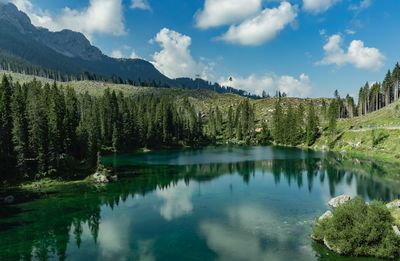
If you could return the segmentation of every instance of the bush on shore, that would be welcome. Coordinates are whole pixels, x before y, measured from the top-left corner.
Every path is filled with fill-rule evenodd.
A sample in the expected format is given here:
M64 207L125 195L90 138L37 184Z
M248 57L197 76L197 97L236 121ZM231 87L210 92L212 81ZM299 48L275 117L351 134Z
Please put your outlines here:
M317 221L313 230L313 238L318 241L323 242L334 251L342 255L355 256L370 256L382 258L394 258L399 256L400 252L400 237L396 236L393 230L394 221L390 212L382 202L375 201L367 205L361 198L356 198L334 209L332 217Z

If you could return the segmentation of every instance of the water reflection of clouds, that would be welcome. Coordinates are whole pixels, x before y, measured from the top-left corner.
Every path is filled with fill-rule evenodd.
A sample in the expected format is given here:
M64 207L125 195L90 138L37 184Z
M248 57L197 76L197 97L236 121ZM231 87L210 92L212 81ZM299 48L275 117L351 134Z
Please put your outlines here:
M206 220L200 223L200 232L205 236L208 247L214 251L218 256L218 260L297 260L298 254L312 259L313 253L311 248L307 242L299 242L297 234L301 235L308 224L304 222L287 221L260 205L253 205L242 205L227 208L225 212L227 217L225 222L213 220ZM291 249L291 251L282 252L282 249Z
M130 249L129 244L130 218L125 215L119 215L114 217L111 219L106 219L101 222L99 228L98 242L100 251L100 260L126 260L126 258L129 254Z
M192 213L193 207L192 200L191 202L192 195L195 189L195 185L193 181L189 184L185 184L185 182L181 180L176 185L166 188L156 190L156 195L164 201L160 209L160 213L163 218L169 221Z
M98 242L94 243L93 236L87 223L82 224L82 234L80 235L82 242L79 253L77 250L68 255L71 260L112 260L116 261L123 260L136 260L151 261L155 260L153 250L154 240L138 240L134 243L138 246L134 250L131 245L132 240L131 225L132 219L127 215L114 215L111 217L107 217L103 219L99 226L99 231L97 241ZM90 251L86 252L88 247L90 249L97 243L98 251L97 253L93 252L96 258L94 256L88 259L88 257L85 253L90 253ZM71 225L70 233L70 237L74 239L74 232L75 227Z

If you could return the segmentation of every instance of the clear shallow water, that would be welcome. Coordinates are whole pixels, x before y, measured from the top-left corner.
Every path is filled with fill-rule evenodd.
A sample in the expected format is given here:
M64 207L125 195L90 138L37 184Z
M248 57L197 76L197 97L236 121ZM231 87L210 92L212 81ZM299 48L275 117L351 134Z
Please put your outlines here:
M349 162L338 161L334 157L315 152L307 152L295 149L268 147L227 148L227 147L193 150L178 150L113 156L103 159L106 165L115 167L123 178L118 182L101 187L83 185L66 187L51 195L41 195L41 198L11 207L2 208L0 222L0 260L34 259L39 260L253 260L376 260L367 258L352 259L339 257L311 241L309 237L314 220L328 208L326 203L331 197L344 193L354 196L358 195L367 200L377 199L388 200L399 197L400 191L399 183L388 179L392 176L387 167L356 160Z

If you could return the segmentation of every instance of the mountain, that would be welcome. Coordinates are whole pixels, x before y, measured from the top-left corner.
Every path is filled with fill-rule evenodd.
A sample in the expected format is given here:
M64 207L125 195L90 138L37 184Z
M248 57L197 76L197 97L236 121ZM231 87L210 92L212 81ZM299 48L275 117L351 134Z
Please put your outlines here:
M83 34L69 30L63 30L59 32L51 32L46 29L33 26L28 16L24 13L18 10L15 5L9 3L0 5L0 60L7 61L15 61L20 64L38 66L61 72L65 74L78 75L87 72L104 77L109 77L116 76L124 80L128 80L144 82L153 82L165 84L172 84L172 80L162 74L150 63L144 60L138 59L116 59L106 56L96 47L91 45Z
M126 83L144 86L173 87L193 89L207 89L222 93L234 93L244 96L251 96L247 92L228 87L222 87L218 84L198 79L194 80L189 78L170 79L157 70L152 63L141 59L115 59L103 54L97 47L93 46L83 34L69 30L63 30L59 32L52 32L44 28L35 27L28 16L23 12L19 11L16 6L10 3L6 4L0 4L0 69L47 77L54 79L66 81L71 79L104 80L111 81L115 83Z

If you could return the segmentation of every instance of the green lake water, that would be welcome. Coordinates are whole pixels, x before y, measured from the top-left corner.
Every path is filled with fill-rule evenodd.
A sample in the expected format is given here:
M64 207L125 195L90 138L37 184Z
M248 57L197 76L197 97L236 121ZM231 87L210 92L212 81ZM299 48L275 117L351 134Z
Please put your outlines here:
M65 186L53 192L33 195L22 203L10 206L2 206L0 220L0 260L220 260L373 260L377 259L339 257L318 244L312 242L310 235L314 220L328 209L327 202L330 198L344 193L353 196L359 196L368 201L376 199L386 201L400 197L400 183L395 179L397 168L359 160L340 160L335 156L317 152L275 147L218 147L193 150L174 150L110 156L103 159L104 164L115 169L121 180L104 186L82 185Z

